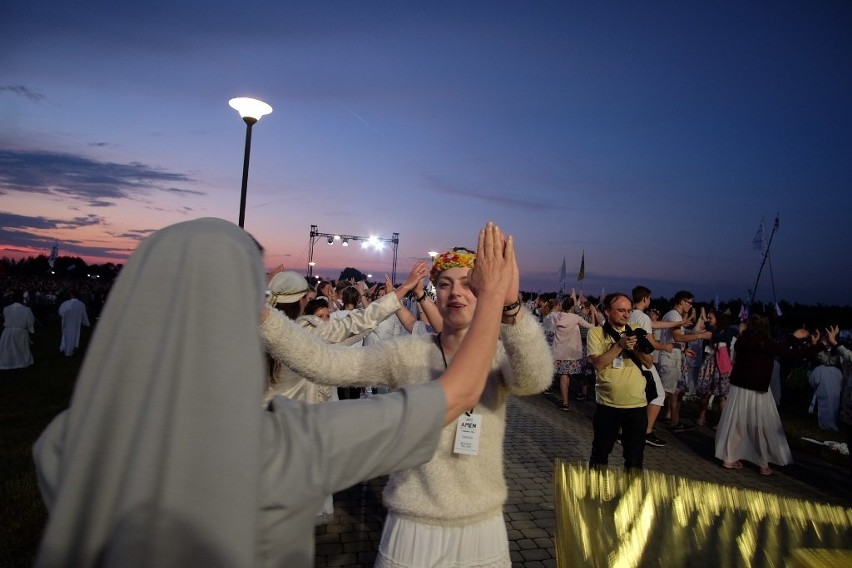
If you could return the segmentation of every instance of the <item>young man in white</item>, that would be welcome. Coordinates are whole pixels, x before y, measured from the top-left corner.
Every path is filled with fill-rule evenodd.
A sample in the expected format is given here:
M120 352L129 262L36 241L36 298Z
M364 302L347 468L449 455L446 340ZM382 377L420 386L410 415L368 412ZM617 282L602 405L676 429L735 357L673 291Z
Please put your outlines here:
M662 329L660 343L673 343L673 349L669 352L662 351L659 353L658 370L670 409L670 431L675 432L682 432L688 429L680 420L679 412L680 408L680 401L683 390L677 383L686 384L683 375L683 350L686 349L685 343L698 339L709 339L713 336L710 331L696 332L686 332L685 325L691 325L691 321L684 318L692 308L694 295L690 291L681 290L676 293L672 300L673 308L662 317L662 322L677 322L676 327Z
M651 298L651 290L644 286L639 285L632 290L633 308L627 323L634 329L641 328L646 331L648 340L655 350L671 353L673 349L673 343L661 343L655 339L651 318L643 311L649 307ZM658 447L666 446L666 442L655 435L653 429L659 413L665 402L665 391L655 365L649 365L646 369L652 373L657 391L657 397L649 402L647 409L648 422L645 441L647 445ZM663 324L672 328L678 324Z

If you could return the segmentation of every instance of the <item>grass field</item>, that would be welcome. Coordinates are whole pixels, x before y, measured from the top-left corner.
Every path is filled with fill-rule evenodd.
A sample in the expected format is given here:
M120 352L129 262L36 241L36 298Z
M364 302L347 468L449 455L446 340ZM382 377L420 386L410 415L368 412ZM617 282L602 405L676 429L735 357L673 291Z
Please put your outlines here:
M75 378L82 360L80 351L69 359L59 353L60 329L58 320L37 327L32 347L35 364L25 369L0 371L0 473L0 499L3 522L0 532L0 566L9 567L31 566L46 518L46 512L39 495L31 452L32 444L51 420L69 404ZM90 335L85 327L81 345L84 349Z
M31 452L32 444L51 420L69 404L75 378L82 360L82 353L68 359L59 353L59 321L49 321L38 327L34 339L33 352L36 364L26 369L0 372L0 481L0 499L3 522L0 532L0 567L31 567L46 518L46 512L39 495ZM792 384L781 409L782 417L790 445L797 450L847 468L848 458L828 449L801 441L802 436L821 440L832 439L840 441L840 435L819 430L815 418L805 413L811 394L799 381ZM694 418L697 414L697 403L687 402L684 406L684 416ZM85 328L81 348L87 345L90 334ZM709 413L709 424L718 421L718 413Z

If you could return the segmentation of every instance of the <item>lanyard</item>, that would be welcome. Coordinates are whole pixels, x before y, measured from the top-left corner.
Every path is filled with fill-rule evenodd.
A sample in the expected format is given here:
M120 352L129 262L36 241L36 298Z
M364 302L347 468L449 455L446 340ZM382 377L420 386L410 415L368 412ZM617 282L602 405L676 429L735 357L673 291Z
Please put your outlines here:
M442 357L445 368L446 370L448 367L448 365L445 353L442 344L440 331L437 335L437 341ZM464 413L468 416L474 411L475 407Z

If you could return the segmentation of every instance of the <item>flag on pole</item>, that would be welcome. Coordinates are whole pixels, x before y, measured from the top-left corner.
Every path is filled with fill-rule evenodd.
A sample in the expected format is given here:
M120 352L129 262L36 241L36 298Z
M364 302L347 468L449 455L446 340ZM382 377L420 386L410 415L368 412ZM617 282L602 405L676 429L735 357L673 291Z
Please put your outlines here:
M715 297L713 304L714 308L714 310L718 310L719 308L719 297L718 293Z
M51 253L48 259L49 267L53 268L58 255L58 241L56 241L51 249Z
M774 230L778 230L780 225L779 219L779 215L780 214L776 213L776 217L774 221Z
M581 258L581 263L577 279L577 281L583 281L585 276L585 275L584 252L583 250Z
M765 254L767 245L766 240L765 224L764 220L761 220L760 225L753 239L753 250L759 251L763 254ZM776 220L777 223L777 217Z
M776 301L775 306L776 315L779 317L780 317L783 315L779 305Z
M564 289L564 285L567 279L567 275L566 260L563 255L563 258L560 270L559 277L560 290L562 291Z

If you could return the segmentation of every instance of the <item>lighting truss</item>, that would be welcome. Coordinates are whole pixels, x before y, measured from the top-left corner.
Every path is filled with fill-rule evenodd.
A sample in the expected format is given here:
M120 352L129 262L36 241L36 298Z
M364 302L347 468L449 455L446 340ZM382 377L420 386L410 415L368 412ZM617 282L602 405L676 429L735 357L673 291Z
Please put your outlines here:
M392 238L384 238L373 236L350 235L346 234L319 232L316 225L310 225L309 240L308 277L313 276L313 268L316 264L313 260L314 252L314 247L318 240L324 238L328 245L333 245L337 241L341 241L342 246L348 246L352 243L360 241L362 249L372 247L379 251L387 244L391 244L393 251L393 255L391 276L391 280L395 286L395 281L398 253L399 233L392 233Z

